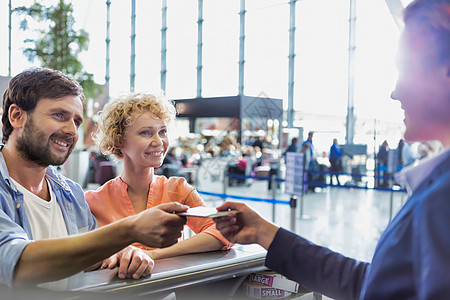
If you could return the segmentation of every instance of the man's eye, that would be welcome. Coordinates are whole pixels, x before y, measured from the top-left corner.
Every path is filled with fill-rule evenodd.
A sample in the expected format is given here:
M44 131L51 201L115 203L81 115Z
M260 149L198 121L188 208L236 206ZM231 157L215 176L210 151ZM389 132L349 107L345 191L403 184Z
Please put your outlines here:
M55 113L53 114L56 118L61 119L63 118L63 114L61 113Z

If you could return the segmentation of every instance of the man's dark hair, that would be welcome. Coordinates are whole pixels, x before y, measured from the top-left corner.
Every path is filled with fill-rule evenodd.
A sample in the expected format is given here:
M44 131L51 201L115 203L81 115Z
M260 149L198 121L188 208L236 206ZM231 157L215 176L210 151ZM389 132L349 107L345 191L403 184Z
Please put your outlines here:
M6 144L13 129L9 119L9 109L12 104L16 104L20 108L28 113L34 110L39 100L45 98L55 99L71 95L79 97L82 102L84 112L86 105L86 100L81 86L77 81L65 74L59 71L45 68L31 68L22 72L11 79L8 86L3 95L3 112L2 121L3 125L2 134L3 132L2 142Z

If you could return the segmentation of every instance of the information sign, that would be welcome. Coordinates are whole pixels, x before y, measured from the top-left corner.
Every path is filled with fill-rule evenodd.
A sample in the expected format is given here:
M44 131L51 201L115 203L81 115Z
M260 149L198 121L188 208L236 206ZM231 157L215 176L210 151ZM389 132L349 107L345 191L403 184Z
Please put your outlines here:
M296 195L300 196L303 195L304 189L304 154L296 152L286 152L286 170L285 189L285 193L292 195Z

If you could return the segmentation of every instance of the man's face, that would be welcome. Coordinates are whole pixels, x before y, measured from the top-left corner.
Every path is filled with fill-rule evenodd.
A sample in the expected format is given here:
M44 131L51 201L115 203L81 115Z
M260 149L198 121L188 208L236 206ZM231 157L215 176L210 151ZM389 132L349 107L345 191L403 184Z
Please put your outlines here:
M437 63L436 60L435 41L420 31L414 30L410 28L406 28L401 37L398 58L398 69L399 73L396 87L391 96L394 100L399 100L404 111L405 115L404 122L406 126L405 139L410 142L415 141L438 140L443 141L449 133L450 123L450 87L448 66Z
M50 99L44 98L39 101L34 111L27 114L27 118L23 128L22 134L17 141L17 150L23 158L40 166L46 167L49 165L60 165L64 163L72 151L78 139L78 129L82 122L82 114L83 110L81 100L75 96L66 96L58 99Z

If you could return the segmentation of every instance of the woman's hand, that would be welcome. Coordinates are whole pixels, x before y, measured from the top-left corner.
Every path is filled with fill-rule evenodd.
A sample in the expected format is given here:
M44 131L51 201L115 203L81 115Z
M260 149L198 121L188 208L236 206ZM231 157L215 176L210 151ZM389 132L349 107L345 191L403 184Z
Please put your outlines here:
M138 279L142 277L150 274L154 266L154 261L142 250L134 246L130 245L108 258L103 261L99 269L104 269L108 268L111 269L117 266L119 267L118 276L120 279L129 278Z

